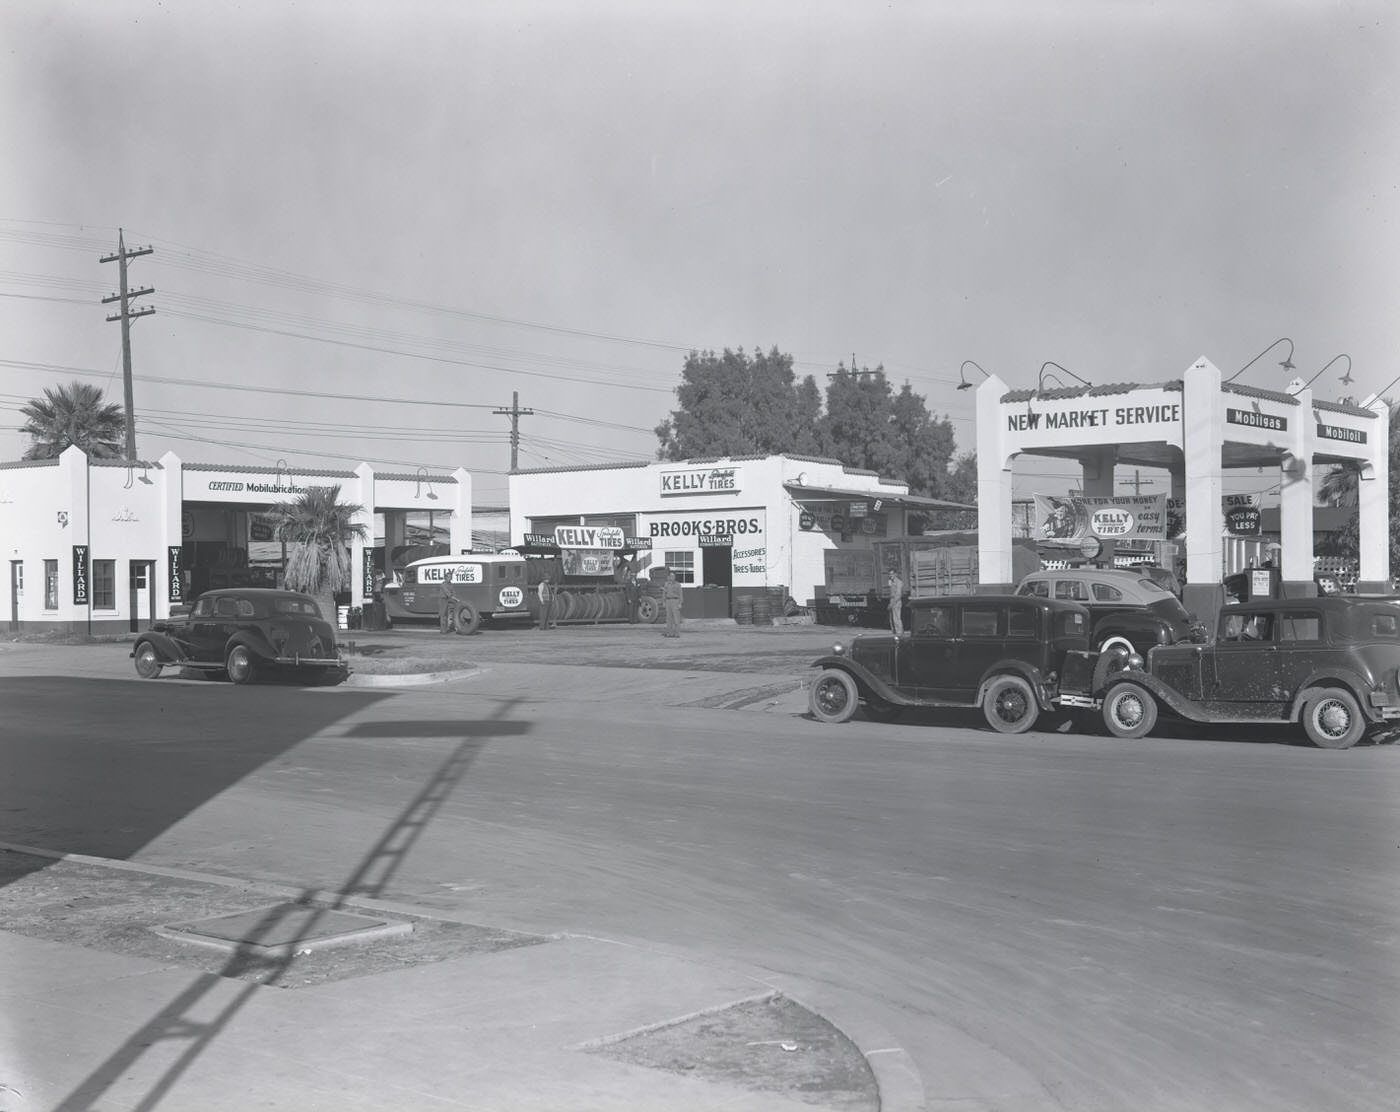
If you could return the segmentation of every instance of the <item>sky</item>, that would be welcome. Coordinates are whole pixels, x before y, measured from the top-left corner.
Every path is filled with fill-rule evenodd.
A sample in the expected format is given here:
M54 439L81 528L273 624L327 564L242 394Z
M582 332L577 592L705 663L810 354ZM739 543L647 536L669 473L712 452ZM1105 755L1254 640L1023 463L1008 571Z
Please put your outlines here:
M117 244L153 250L129 263L134 306L157 310L131 324L138 455L217 464L472 473L477 506L505 504L516 399L521 469L652 459L689 350L779 349L822 386L840 364L879 367L951 420L960 452L974 449L973 391L955 391L965 359L1023 389L1049 360L1096 384L1176 379L1200 356L1262 388L1317 374L1316 397L1363 396L1400 376L1400 127L1400 20L1385 2L1051 0L956 2L474 2L48 0L0 5L0 141L0 459L18 459L28 445L18 408L45 389L82 380L123 401L121 330L103 299L118 290ZM1074 482L1067 464L1017 463L1018 496ZM1269 490L1277 476L1238 477L1243 489Z

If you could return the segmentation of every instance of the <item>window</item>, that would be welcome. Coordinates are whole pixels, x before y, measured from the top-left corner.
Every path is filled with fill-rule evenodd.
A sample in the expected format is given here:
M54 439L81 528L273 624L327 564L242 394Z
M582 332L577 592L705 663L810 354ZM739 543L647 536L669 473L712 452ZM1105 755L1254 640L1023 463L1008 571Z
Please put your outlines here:
M1373 614L1371 620L1371 630L1373 637L1394 638L1400 637L1400 622L1394 614ZM1290 616L1285 619L1285 627L1295 619ZM1317 639L1316 629L1310 639ZM1314 619L1314 628L1316 623Z
M1093 596L1096 601L1119 601L1123 597L1121 591L1111 585L1096 583L1092 585Z
M192 617L197 618L209 618L213 616L214 610L214 604L212 599L206 597L197 600L192 611Z
M1049 582L1044 580L1025 582L1018 593L1035 597L1048 598L1050 594L1050 589Z
M1029 607L1011 606L1008 611L1008 621L1007 636L1012 638L1027 639L1034 639L1036 635L1036 620L1035 611Z
M1283 614L1279 621L1279 637L1282 642L1317 642L1321 640L1321 620L1318 614ZM1390 632L1381 635L1396 637L1395 616L1385 615L1391 624Z
M677 552L668 551L663 554L665 565L670 568L679 582L693 584L695 580L695 555L693 551Z
M1072 612L1059 615L1058 622L1059 636L1064 637L1087 637L1089 633L1087 616L1081 613Z
M953 627L953 614L951 606L937 606L926 608L915 608L912 613L912 633L929 637L948 637Z
M217 617L224 618L238 617L238 600L230 597L224 597L217 600L215 613Z
M1076 601L1087 601L1088 597L1084 584L1077 581L1062 581L1056 580L1053 594L1056 599Z
M963 636L988 637L995 636L998 628L999 611L994 608L967 606L962 612L962 632Z
M49 610L58 610L58 560L44 560L44 585L45 594L44 609Z
M94 560L92 564L93 598L93 609L115 610L116 606L115 597L115 560Z

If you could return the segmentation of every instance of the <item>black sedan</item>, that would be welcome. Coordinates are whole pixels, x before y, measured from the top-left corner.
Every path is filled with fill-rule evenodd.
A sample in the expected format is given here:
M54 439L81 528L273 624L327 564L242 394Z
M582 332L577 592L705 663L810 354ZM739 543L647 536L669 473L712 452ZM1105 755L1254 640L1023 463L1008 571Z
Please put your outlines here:
M188 614L157 623L137 637L132 653L138 675L156 679L167 664L193 670L211 677L226 676L236 684L250 683L261 672L284 672L336 683L348 674L347 665L337 650L334 627L323 618L313 597L286 590L237 588L207 591L198 598Z

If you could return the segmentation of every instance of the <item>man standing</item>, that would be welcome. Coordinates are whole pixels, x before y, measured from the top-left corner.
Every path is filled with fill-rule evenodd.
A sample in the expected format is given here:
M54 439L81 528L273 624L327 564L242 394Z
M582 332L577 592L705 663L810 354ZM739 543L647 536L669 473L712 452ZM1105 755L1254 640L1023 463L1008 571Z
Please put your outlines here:
M537 587L537 596L539 603L539 624L538 628L542 631L553 627L553 607L555 592L550 574L546 572Z
M453 631L455 623L456 600L451 588L452 574L452 568L443 568L444 574L440 584L441 592L440 596L439 611L440 632L445 635Z
M680 633L682 594L681 584L674 571L670 571L663 589L663 599L666 628L664 636L669 637L679 637Z
M902 611L903 606L904 584L897 571L891 570L889 574L888 584L889 588L889 614L891 627L895 636L899 638L903 634Z
M615 572L615 581L622 587L628 623L633 624L637 623L638 592L635 571L635 563L626 556L619 558L619 564Z

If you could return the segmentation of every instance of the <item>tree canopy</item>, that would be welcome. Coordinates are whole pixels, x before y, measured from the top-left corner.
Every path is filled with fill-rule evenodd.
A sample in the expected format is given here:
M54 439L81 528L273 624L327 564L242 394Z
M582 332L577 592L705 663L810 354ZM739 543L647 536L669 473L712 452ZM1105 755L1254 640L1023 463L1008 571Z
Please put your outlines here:
M94 386L76 381L67 385L45 390L42 398L32 399L20 408L20 412L27 420L20 430L31 438L31 444L22 457L26 460L42 460L56 458L74 444L92 458L107 459L121 458L125 448L125 418L120 405L104 403L102 390Z
M832 457L847 465L906 481L914 494L974 503L976 487L975 456L955 457L955 437L948 417L935 417L907 382L896 392L882 367L859 369L841 364L829 378L824 398L813 376L795 377L792 357L773 349L768 352L735 350L692 352L686 358L677 392L678 408L656 428L660 460L675 460L707 456L787 454Z

